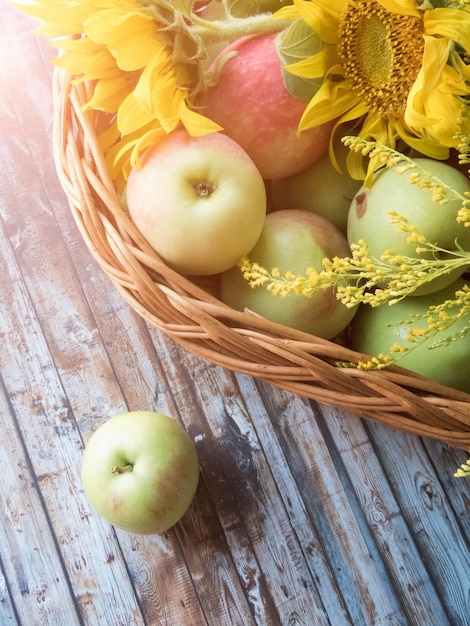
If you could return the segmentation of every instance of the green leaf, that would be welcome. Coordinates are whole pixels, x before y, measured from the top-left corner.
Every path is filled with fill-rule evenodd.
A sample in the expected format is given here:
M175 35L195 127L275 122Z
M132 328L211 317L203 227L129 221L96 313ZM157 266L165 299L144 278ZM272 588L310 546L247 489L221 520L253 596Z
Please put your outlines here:
M280 33L277 39L277 51L283 65L288 65L302 61L320 52L323 47L323 43L317 33L300 17L292 23L293 24ZM289 93L293 96L302 100L309 101L319 89L322 82L322 78L314 78L310 79L302 77L296 76L284 70L283 73L284 82Z

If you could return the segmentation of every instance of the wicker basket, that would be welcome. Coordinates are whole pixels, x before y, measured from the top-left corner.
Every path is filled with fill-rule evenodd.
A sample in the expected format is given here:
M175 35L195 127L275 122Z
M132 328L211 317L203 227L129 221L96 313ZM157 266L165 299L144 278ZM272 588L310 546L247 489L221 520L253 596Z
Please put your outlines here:
M252 314L238 312L220 302L207 285L196 284L166 266L145 240L121 208L113 182L109 177L97 141L97 131L104 119L96 112L83 113L81 107L90 97L90 84L73 84L65 71L56 68L54 78L54 153L58 175L81 233L92 254L128 303L145 319L194 354L231 370L248 374L276 386L315 400L342 408L363 418L371 419L403 432L435 438L457 448L470 450L470 395L443 386L394 365L381 371L364 371L336 366L337 361L357 362L363 355L337 344L271 322Z

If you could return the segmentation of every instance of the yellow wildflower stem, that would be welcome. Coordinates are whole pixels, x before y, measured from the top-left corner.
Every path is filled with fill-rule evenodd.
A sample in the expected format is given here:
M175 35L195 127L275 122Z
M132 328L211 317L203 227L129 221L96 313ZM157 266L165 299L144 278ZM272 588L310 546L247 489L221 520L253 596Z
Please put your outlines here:
M244 277L252 287L262 286L272 293L282 297L292 293L300 294L309 298L316 292L335 287L337 298L347 306L355 306L361 303L377 306L387 301L392 304L412 293L420 287L451 271L470 266L470 251L444 251L449 257L442 259L421 259L390 254L380 259L370 257L363 241L352 247L353 257L323 259L323 269L318 272L309 267L305 276L293 276L289 271L283 276L278 270L270 271L245 258L239 264ZM441 252L436 246L429 245L430 251ZM383 283L388 286L372 290Z

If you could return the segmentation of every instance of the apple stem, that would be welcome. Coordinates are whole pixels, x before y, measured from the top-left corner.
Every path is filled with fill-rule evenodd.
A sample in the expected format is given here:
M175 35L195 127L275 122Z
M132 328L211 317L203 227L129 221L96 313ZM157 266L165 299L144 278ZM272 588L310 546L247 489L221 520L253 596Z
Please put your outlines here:
M133 467L133 465L129 463L123 467L117 466L117 465L112 467L111 472L114 474L121 474L125 472L132 471Z

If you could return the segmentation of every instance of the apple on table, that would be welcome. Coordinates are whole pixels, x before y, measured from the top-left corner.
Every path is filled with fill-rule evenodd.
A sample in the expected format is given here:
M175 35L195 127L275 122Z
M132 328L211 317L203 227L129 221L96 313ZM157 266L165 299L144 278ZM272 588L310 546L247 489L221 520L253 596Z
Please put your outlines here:
M106 520L117 527L136 534L160 534L177 523L188 509L194 497L199 479L199 461L194 443L185 429L175 420L161 413L141 410L121 414L108 420L93 433L83 453L81 474L84 491L92 507Z

